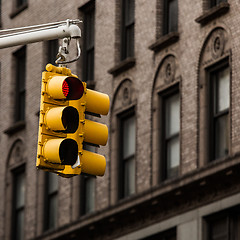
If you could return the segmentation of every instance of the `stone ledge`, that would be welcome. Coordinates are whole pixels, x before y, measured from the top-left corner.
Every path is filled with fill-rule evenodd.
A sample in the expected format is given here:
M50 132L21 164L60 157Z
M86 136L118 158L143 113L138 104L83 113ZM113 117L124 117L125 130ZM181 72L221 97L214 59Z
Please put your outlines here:
M195 23L196 22L202 25L205 25L214 19L218 18L218 17L223 15L229 11L230 5L230 4L226 2L223 2L218 5L210 9L203 14L199 17L195 19Z
M13 125L5 130L4 131L5 134L10 135L11 135L25 128L26 124L26 122L24 121L20 121L13 124Z
M170 45L178 41L179 39L179 33L177 32L172 32L168 34L161 37L155 42L149 46L149 49L155 52L157 52Z
M133 67L136 63L136 59L133 57L128 57L128 58L122 61L115 66L109 70L108 69L108 73L113 74L111 75L116 76L125 71Z

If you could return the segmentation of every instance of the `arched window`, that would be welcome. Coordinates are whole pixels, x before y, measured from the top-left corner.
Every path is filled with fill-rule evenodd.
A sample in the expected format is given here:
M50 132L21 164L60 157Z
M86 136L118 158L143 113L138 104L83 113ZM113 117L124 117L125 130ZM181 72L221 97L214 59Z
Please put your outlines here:
M136 127L137 123L136 116L136 100L135 91L131 80L127 79L122 82L116 91L114 97L112 106L111 127L111 187L113 196L112 197L112 201L115 202L120 199L128 197L132 195L136 192L136 154L137 150L136 143Z
M209 162L222 159L228 157L231 152L231 141L230 137L231 127L231 111L230 107L231 98L230 100L231 84L231 49L227 31L220 27L215 29L209 34L202 47L199 65L199 161L200 159L199 165L202 166Z
M18 240L23 240L25 232L25 209L26 197L25 199L26 194L25 165L24 152L25 148L23 142L18 139L13 144L8 155L6 180L7 182L5 207L6 211L6 235L9 236L9 239Z
M180 145L180 133L181 123L180 119L181 103L181 93L180 89L181 85L181 79L178 66L176 59L173 55L168 55L161 62L157 71L153 88L153 100L152 104L153 110L153 124L152 128L153 134L153 183L154 185L161 181L177 177L180 173L181 158Z

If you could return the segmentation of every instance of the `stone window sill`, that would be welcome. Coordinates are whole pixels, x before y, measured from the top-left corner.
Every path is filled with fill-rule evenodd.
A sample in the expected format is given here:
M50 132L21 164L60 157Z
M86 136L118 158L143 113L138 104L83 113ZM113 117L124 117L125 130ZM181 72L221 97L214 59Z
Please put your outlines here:
M5 130L4 133L8 135L11 135L25 128L26 124L25 121L20 121L15 123L14 122L13 126L10 127Z
M113 74L111 75L116 76L125 71L133 67L136 63L136 59L133 57L128 57L128 58L122 61L115 66L109 70L108 69L108 73Z
M223 2L218 5L210 9L204 13L199 17L195 19L196 22L202 25L205 25L211 21L223 15L229 11L230 5L230 4L226 2Z
M17 8L13 10L13 11L10 15L10 17L11 19L18 15L19 14L23 11L28 8L28 3L24 3L24 4Z
M149 46L149 49L155 52L157 52L170 45L178 41L179 39L179 33L177 32L172 32L168 34L161 37L155 42Z

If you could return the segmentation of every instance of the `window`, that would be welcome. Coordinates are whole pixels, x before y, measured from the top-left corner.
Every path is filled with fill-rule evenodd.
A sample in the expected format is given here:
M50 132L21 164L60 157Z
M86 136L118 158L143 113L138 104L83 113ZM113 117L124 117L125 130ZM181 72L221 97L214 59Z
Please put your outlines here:
M163 170L162 174L163 180L176 177L179 173L180 155L180 143L179 139L180 123L180 101L178 89L174 88L175 89L170 89L167 93L163 95L162 129L163 135L163 146L162 150L163 156L162 168Z
M210 0L210 7L213 7L218 5L223 2L227 2L227 0Z
M47 47L47 63L55 64L55 62L57 58L58 50L59 50L58 47L58 40L50 40L49 42L48 40Z
M172 32L177 32L178 30L178 1L176 0L165 0L164 3L164 11L163 28L163 35L165 35Z
M24 240L24 227L25 207L25 172L23 168L22 168L16 171L13 176L14 180L13 207L13 232L12 230L13 238L15 240Z
M27 4L27 0L16 0L16 4L17 8L19 8L24 5Z
M136 138L136 134L135 117L132 112L132 114L130 115L126 115L122 118L120 119L121 123L120 132L121 136L120 137L120 147L121 151L120 156L120 177L119 181L120 187L120 198L123 198L135 193L135 158Z
M178 239L176 237L176 228L175 228L159 233L153 235L142 239L140 240L174 240Z
M95 29L95 1L89 2L82 10L84 14L84 38L83 47L84 45L83 52L83 81L88 82L86 81L93 82L94 80L94 49Z
M57 226L57 222L58 200L58 175L48 172L50 173L46 173L46 202L45 206L46 204L45 210L46 208L45 217L45 230L52 229L56 227Z
M210 73L210 89L211 93L210 100L210 119L211 117L210 124L210 145L212 142L212 146L210 148L210 160L215 160L227 156L229 153L229 114L230 96L229 91L230 93L230 70L228 66L225 66Z
M121 60L123 60L129 57L133 57L134 55L134 20L135 16L134 12L135 8L135 1L133 0L122 0L122 35L121 54Z
M235 209L231 209L221 213L215 214L206 218L207 226L207 240L238 240L240 236L239 232L240 226L240 213L239 208Z
M16 67L16 90L15 115L15 122L22 121L26 120L25 119L25 89L26 69L26 47L24 47L22 48L14 54Z
M87 214L93 212L95 209L95 177L91 176L89 176L81 175L81 193L80 191L81 197L81 214Z

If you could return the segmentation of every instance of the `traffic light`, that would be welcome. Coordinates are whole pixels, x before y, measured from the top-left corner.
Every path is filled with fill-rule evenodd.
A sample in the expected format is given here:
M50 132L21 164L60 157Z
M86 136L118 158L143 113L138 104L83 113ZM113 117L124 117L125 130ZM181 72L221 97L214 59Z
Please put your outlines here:
M83 173L92 175L97 176L103 176L105 171L106 165L106 161L104 156L90 151L85 150L84 147L88 144L96 146L102 145L106 145L108 137L108 129L106 125L87 119L86 117L88 114L100 117L100 115L107 115L109 110L110 101L108 95L95 91L86 88L86 83L82 83L84 84L84 92L82 97L77 101L69 101L69 105L77 109L79 113L79 125L78 130L74 133L69 133L68 137L75 140L78 144L79 154L79 167L74 168L67 166L62 170L58 171L59 175L66 177L71 177L78 174Z
M68 137L77 132L79 125L79 110L68 103L78 101L84 95L84 85L75 75L71 74L70 69L60 67L56 67L48 63L46 70L42 74L41 102L40 105L39 133L38 138L38 148L36 166L41 169L57 173L61 170L64 170L66 166L70 166L75 164L78 158L78 144L74 138Z

